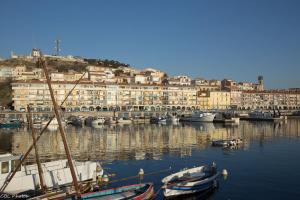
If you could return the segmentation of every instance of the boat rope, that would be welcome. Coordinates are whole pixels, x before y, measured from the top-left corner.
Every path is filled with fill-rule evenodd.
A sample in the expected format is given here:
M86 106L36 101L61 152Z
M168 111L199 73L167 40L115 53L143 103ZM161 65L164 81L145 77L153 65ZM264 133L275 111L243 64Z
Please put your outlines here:
M159 189L154 195L153 199L156 198L156 197L160 192L163 188L164 187L160 187Z
M134 175L136 176L132 176L119 179L115 180L109 181L109 183L115 183L125 181L132 179L135 179L141 177L138 175ZM142 176L147 176L161 173L170 171L171 169L171 167L168 167L170 168L159 170L160 171L149 172L151 173L146 173ZM87 181L85 182L92 183L97 183L97 181Z
M4 183L3 184L0 189L0 192L4 192L5 189L16 173L18 169L20 169L22 164L25 160L29 154L32 150L34 146L38 141L41 137L51 122L55 117L55 115L53 115L49 120L47 123L40 132L36 139L31 145L27 151L22 157L21 155L20 161L16 167L15 170L10 172L7 176ZM69 96L82 79L86 73L86 70L81 77L76 81L74 86L69 92L65 98L62 102L60 106L61 107L65 102Z
M138 175L134 175L136 176L132 176L124 178L111 181L108 183L114 183L128 180L137 178L141 177ZM170 168L165 169L153 172L147 173L146 173L142 176L147 176L161 173L166 172L171 170L171 166Z
M125 181L132 179L138 178L141 176L137 175L134 175L136 176L131 176L124 178L119 179L108 182L110 183L114 183L118 182ZM164 169L157 171L144 174L144 176L147 176L161 173L166 172L171 170L171 168L166 168L168 169Z

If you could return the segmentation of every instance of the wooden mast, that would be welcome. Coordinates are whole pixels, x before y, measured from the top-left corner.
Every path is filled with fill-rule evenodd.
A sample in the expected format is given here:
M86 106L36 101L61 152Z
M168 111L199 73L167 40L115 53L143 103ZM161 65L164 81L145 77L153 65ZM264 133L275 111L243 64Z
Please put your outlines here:
M36 135L35 131L33 127L32 116L31 110L29 105L27 106L28 114L28 118L29 124L30 130L31 128L33 142L35 151L36 161L38 169L39 176L41 189L44 194L46 191L46 187L44 179L43 172L39 157L38 149L36 143Z
M58 122L60 132L64 146L65 151L67 156L67 158L71 173L77 197L79 198L80 196L80 191L78 183L77 178L72 160L69 148L67 142L66 137L63 126L62 126L60 113L58 112L59 108L55 99L55 98L48 73L48 69L47 68L46 63L40 56L39 61L42 66L44 70L45 75L47 82L49 88L50 94L52 101L55 114L56 117Z

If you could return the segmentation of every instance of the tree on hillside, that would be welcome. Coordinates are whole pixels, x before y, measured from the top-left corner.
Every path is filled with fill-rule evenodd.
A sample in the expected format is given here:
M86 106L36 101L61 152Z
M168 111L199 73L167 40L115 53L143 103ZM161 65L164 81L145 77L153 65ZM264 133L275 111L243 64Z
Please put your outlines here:
M0 94L0 106L5 107L9 107L12 103L12 91L11 82L12 82L10 78L9 80L3 81L5 82L0 82L0 89L1 87Z

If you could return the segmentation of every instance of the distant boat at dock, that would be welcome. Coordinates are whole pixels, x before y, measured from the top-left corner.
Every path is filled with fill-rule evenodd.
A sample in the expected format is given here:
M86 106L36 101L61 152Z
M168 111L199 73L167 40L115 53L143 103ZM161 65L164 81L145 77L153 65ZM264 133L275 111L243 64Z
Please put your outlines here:
M165 123L166 123L167 119L166 117L151 117L150 119L150 123L154 124Z
M99 117L95 119L91 122L91 123L93 127L97 127L104 124L105 122L105 118L103 117Z
M58 122L56 118L53 118L49 125L48 125L47 129L51 131L56 131L58 128L59 127ZM43 127L49 122L47 121L43 121L42 123ZM62 122L63 125L65 125L65 122Z
M77 127L82 127L84 125L84 121L82 117L78 116L70 116L67 120L67 124L70 124Z
M238 125L240 121L240 119L235 113L231 112L219 112L221 113L216 113L215 117L213 121L213 122L220 123L231 124Z
M20 120L17 120L13 119L8 121L2 122L0 122L0 128L20 128L22 124Z
M136 117L138 116L132 118L132 120L133 123L139 123L137 124L141 123L143 124L146 123L150 123L150 118L140 117Z
M132 122L132 120L127 118L118 118L117 121L118 124L131 124Z
M167 122L176 123L180 122L179 121L179 117L176 116L176 115L173 115L169 116L166 118Z
M197 111L193 112L191 115L185 116L181 116L180 121L189 122L213 122L214 118L216 114L214 113L208 112L204 112Z
M212 141L212 146L226 147L233 146L237 146L242 144L243 142L243 140L238 138L239 139L234 139L220 140L216 140Z
M263 121L281 121L285 118L279 114L281 113L276 114L274 110L274 112L255 111L248 113L248 117L243 117L239 118L242 120Z

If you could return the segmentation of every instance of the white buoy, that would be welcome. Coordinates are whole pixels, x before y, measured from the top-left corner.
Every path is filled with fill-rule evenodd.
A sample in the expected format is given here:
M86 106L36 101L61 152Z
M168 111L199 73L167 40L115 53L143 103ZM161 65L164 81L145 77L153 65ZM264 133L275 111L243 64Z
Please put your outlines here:
M139 176L143 176L144 174L144 170L141 168L138 174Z
M228 176L228 171L225 169L222 170L222 175L224 176Z
M103 182L109 182L109 177L105 174L102 179Z

